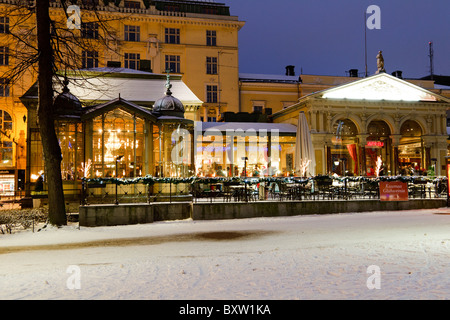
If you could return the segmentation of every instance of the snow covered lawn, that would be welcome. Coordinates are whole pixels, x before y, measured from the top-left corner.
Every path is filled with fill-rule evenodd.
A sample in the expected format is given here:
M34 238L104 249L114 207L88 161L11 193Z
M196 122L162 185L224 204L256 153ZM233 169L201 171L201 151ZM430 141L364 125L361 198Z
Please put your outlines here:
M448 299L450 295L450 208L392 212L381 212L215 221L194 221L190 220L154 223L145 225L87 228L78 229L77 224L58 229L50 227L34 233L28 231L7 235L0 235L0 299L138 299L191 300L214 299L237 300L346 299Z

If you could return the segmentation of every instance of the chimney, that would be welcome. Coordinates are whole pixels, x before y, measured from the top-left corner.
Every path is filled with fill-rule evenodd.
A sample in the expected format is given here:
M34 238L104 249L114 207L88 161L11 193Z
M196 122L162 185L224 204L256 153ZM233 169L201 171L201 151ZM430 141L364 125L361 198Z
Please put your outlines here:
M398 70L396 71L395 71L391 74L394 76L400 79L403 79L402 75L402 71Z
M354 77L357 78L358 76L358 69L350 69L349 71L349 75L350 77Z
M121 68L121 62L119 61L107 61L107 67L114 68Z
M286 66L286 76L295 76L295 70L294 72L295 66L289 65L290 66Z

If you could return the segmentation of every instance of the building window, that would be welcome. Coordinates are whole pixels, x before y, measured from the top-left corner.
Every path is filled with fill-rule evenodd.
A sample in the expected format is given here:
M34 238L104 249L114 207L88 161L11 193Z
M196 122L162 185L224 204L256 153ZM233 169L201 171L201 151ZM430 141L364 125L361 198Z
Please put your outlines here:
M124 6L126 7L124 8L140 9L140 3L137 1L125 1Z
M253 112L256 113L262 113L263 111L263 106L254 106L253 108Z
M82 56L82 69L98 68L98 52L96 51L83 51Z
M218 45L216 43L217 38L216 35L216 31L207 30L206 33L206 41L207 46L214 46Z
M0 17L0 33L9 33L9 17Z
M61 171L63 180L75 180L83 178L85 175L89 175L91 173L85 172L86 166L84 166L84 152L83 129L82 123L64 122L57 122L56 131L62 154Z
M206 69L207 69L206 73L209 74L217 74L218 72L218 70L217 57L207 57L206 60Z
M165 70L170 70L170 72L177 73L181 73L180 70L180 56L170 55L166 55L165 58Z
M218 99L218 86L216 85L207 85L206 87L206 91L207 103L217 103Z
M0 47L0 65L9 65L9 48L7 47Z
M82 0L82 5L86 8L90 9L94 9L96 8L94 7L99 5L99 1L97 0Z
M180 29L172 28L166 28L165 31L165 43L172 44L180 44Z
M3 97L8 97L10 96L10 92L9 81L7 78L0 78L0 96Z
M138 70L140 69L140 54L134 53L125 53L125 68L133 69Z
M90 22L86 23L82 23L81 28L81 34L83 38L88 39L98 39L99 37L99 27L97 22Z
M93 119L93 157L92 161L93 177L131 177L142 176L144 172L144 150L145 120L120 109L115 109L107 113L99 116ZM123 156L120 162L116 163L117 156Z
M217 122L217 112L215 108L211 107L212 108L208 108L207 113L207 122Z
M140 40L140 28L139 26L135 26L125 25L125 41L130 41L139 42Z
M11 132L13 128L13 124L11 115L7 111L0 110L0 128L4 134L1 135L0 140L0 160L3 165L12 165L13 155L13 144L12 140L8 137Z

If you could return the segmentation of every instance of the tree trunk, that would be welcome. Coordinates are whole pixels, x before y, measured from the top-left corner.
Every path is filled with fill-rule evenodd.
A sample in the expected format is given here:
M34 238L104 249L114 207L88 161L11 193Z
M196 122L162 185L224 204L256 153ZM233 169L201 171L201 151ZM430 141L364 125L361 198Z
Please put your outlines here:
M56 135L55 128L53 110L53 77L54 73L53 66L53 54L51 42L50 27L49 4L49 0L40 0L36 2L36 12L37 34L39 59L38 64L38 80L39 92L38 111L37 109L39 127L43 149L46 178L48 189L49 223L53 225L59 226L67 224L63 187L61 173L61 163L62 159L60 146Z

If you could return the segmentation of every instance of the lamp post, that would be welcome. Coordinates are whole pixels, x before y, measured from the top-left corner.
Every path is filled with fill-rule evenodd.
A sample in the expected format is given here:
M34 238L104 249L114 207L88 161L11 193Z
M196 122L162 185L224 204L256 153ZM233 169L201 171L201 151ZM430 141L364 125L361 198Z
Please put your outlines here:
M437 158L433 158L429 159L433 162L433 166L434 174L437 175L436 165L437 161Z
M446 163L446 167L447 185L447 207L450 207L450 172L450 156L446 156L445 159Z
M118 195L117 197L118 191L118 185L117 181L118 175L118 162L125 156L123 155L116 157L116 178L115 195L115 204L117 205L119 204L118 199Z
M242 160L244 160L244 186L245 198L245 202L248 202L247 187L246 179L247 175L247 163L248 157L242 157Z

